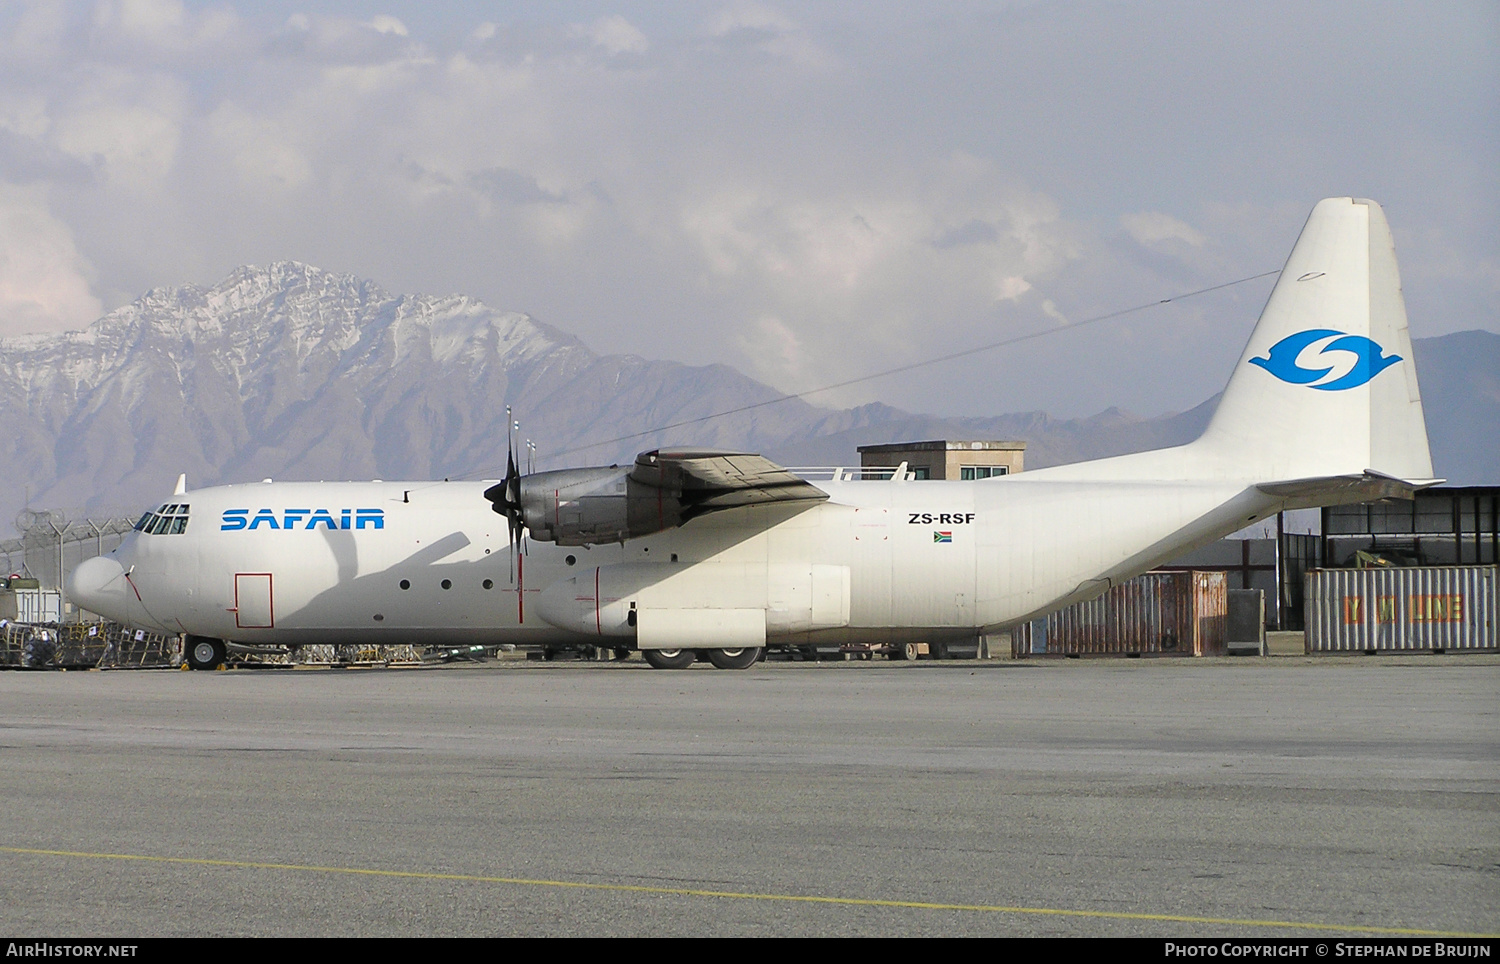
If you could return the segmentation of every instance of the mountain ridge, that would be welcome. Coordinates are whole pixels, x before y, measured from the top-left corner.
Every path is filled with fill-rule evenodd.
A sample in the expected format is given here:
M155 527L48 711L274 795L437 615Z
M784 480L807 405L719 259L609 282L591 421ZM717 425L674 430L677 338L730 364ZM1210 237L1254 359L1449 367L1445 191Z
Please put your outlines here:
M693 366L632 355L598 355L576 337L519 312L498 310L465 295L393 294L374 282L292 261L237 268L215 286L156 287L81 331L0 339L0 417L14 428L0 442L8 483L0 492L0 520L8 523L30 495L32 507L61 507L73 514L131 511L160 498L183 471L193 487L268 477L295 479L484 477L504 471L509 404L527 436L544 442L543 456L572 453L569 464L624 461L657 444L679 444L757 450L787 465L852 464L857 444L949 437L1025 439L1029 468L1187 442L1205 426L1216 399L1174 415L1146 419L1112 408L1083 419L1056 419L1041 411L959 419L905 412L877 402L841 411L783 397L728 365ZM1443 411L1428 411L1435 458L1500 480L1492 438L1500 421L1500 387L1486 382L1485 359L1500 359L1500 335L1476 331L1416 342L1424 390ZM643 431L683 422L672 432Z

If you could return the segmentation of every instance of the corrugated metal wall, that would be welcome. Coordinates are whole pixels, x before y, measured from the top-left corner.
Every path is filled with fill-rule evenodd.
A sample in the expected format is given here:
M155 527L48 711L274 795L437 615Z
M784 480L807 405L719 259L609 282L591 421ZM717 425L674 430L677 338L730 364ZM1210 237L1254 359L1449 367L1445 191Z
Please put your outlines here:
M1096 599L1078 604L1015 628L1013 642L1016 656L1129 655L1216 655L1224 653L1227 625L1227 581L1225 572L1199 571L1150 572L1118 586Z
M1497 566L1456 566L1452 567L1389 568L1316 570L1308 573L1306 587L1307 649L1309 653L1346 651L1473 650L1497 648L1496 590Z

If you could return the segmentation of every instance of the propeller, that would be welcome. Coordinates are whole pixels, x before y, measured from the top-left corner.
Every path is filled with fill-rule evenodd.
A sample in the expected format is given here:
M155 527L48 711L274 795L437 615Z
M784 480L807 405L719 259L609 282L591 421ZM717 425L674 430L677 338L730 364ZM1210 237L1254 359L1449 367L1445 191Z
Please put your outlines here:
M487 489L482 495L491 503L494 511L506 517L510 538L511 572L511 583L516 582L517 554L525 533L525 526L521 501L521 476L516 459L514 443L514 430L519 428L519 424L512 421L511 408L507 405L508 440L508 461L506 473L501 482Z

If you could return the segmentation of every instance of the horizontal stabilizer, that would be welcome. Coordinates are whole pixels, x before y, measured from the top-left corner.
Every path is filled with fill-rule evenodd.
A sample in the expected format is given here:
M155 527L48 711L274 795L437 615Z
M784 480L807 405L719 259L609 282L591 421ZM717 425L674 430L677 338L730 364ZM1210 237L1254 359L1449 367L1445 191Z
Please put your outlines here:
M1395 498L1411 500L1417 491L1439 484L1443 479L1399 479L1370 469L1361 474L1319 477L1261 484L1257 486L1260 491L1286 501L1285 508L1293 508L1355 503Z

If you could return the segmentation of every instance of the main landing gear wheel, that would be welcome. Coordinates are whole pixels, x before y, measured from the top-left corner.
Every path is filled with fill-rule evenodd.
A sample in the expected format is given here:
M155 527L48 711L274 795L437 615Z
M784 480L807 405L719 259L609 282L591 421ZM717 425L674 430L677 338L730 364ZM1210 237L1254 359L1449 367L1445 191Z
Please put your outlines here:
M696 654L693 650L679 649L644 649L642 653L647 662L653 667L659 669L685 669L691 666L696 660Z
M734 649L708 649L709 660L717 669L747 669L754 665L762 651L760 647L747 647Z
M190 636L185 639L184 657L190 668L196 670L214 670L223 665L226 659L226 647L222 640L205 637Z

